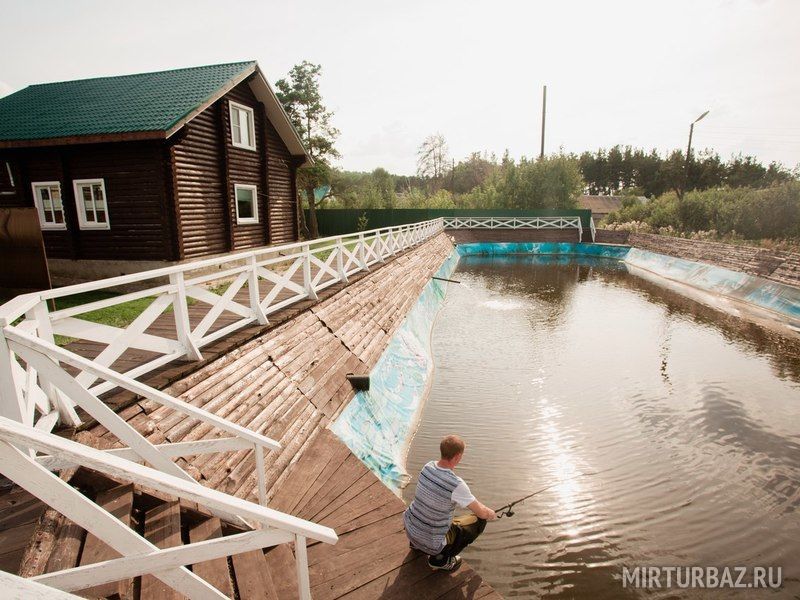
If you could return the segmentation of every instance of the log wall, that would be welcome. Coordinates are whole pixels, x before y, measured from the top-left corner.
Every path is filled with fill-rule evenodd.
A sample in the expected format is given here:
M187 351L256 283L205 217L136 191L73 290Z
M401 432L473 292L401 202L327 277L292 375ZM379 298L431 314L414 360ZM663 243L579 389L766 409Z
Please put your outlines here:
M272 124L266 121L265 134L267 145L267 169L269 197L269 227L271 243L288 243L298 239L298 224L295 158L291 155Z
M172 258L172 234L166 190L166 174L164 168L163 144L155 142L128 142L56 147L6 150L0 158L0 164L7 159L12 162L18 175L15 179L16 194L0 194L0 207L35 206L30 182L45 181L60 181L67 230L44 230L43 235L48 257L78 259L167 260ZM79 228L73 188L73 179L104 179L111 229L83 230Z
M296 197L294 186L294 159L268 119L246 81L236 87L186 125L185 131L171 149L175 168L175 184L178 217L182 243L182 257L191 258L297 240ZM254 109L256 151L232 146L229 110L231 100ZM258 224L237 224L234 188L236 184L256 185L258 194Z

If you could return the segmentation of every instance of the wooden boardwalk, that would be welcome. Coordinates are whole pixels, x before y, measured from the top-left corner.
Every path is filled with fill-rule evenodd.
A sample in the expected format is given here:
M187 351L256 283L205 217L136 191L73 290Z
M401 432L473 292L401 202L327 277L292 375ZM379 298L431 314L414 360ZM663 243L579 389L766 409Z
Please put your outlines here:
M448 237L441 235L354 279L345 287L333 287L317 302L294 306L270 318L271 326L250 328L202 349L206 361L171 366L146 378L153 385L164 382L169 393L281 442L281 449L267 455L266 476L270 507L333 527L341 538L335 546L315 543L308 549L313 598L493 598L500 597L466 564L453 575L429 570L425 557L409 549L402 523L403 501L393 493L327 428L354 394L344 375L349 372L369 372L431 276L453 249ZM297 594L292 548L283 544L262 554L229 558L236 597L295 598ZM188 441L215 437L220 434L193 420L146 401L119 397L110 399L119 407L119 414L153 443ZM180 459L179 464L203 484L251 500L257 500L255 461L251 450ZM50 556L65 543L60 532L69 531L74 539L76 527L48 510L22 560L20 573L28 577L51 569ZM103 448L119 445L115 437L96 424L80 434L83 442ZM56 562L62 568L83 558L77 553ZM30 530L19 530L23 540ZM268 570L269 577L253 575ZM275 568L260 568L264 561Z

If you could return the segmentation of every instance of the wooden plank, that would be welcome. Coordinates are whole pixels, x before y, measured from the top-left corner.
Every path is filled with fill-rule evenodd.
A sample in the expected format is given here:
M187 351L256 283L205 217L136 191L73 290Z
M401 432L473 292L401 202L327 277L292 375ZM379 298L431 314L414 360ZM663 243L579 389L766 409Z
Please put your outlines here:
M419 598L439 598L445 595L454 594L458 598L470 598L469 592L475 593L483 583L482 578L472 569L464 563L456 572L432 571L425 563L424 568L430 574L411 583L409 578L404 581L397 579L395 589L384 596L393 600L411 600Z
M323 563L338 555L355 550L363 546L404 530L403 518L397 514L386 518L350 532L340 534L339 540L336 545L316 544L310 546L308 551L309 559L309 564Z
M131 525L131 514L133 503L133 484L128 484L115 487L99 494L95 502L127 526ZM121 556L104 542L88 532L79 565L92 564ZM133 579L128 579L123 581L105 584L82 590L81 595L88 597L105 597L117 594L122 598L132 598Z
M336 448L333 444L316 443L311 444L294 466L292 472L297 476L287 478L273 497L270 506L274 509L295 514L294 509L307 491L312 487L320 475L326 468Z
M146 512L144 517L145 537L152 543L160 548L168 548L182 545L181 536L180 506L178 501L172 501L158 506ZM146 599L150 598L162 600L181 600L184 596L151 575L141 576L141 588L140 597Z
M296 576L292 576L296 571L295 557L289 545L290 544L281 544L266 551L265 556L267 567L276 591L277 597L283 600L299 600L299 595Z
M71 568L77 565L86 534L85 530L71 521L63 518L55 540L54 549L49 558L46 567L44 571L49 573Z
M381 576L415 558L416 553L409 548L405 532L393 534L349 552L333 557L329 560L309 567L312 586L312 596L317 600L337 598Z
M434 574L427 563L427 556L418 553L413 559L375 578L340 597L349 600L371 600L375 598L403 597L405 591L412 587L418 582ZM418 597L411 597L415 600ZM420 597L428 597L424 595Z
M272 580L263 551L259 550L238 554L231 557L240 600L280 600Z
M312 500L319 497L323 491L331 487L333 483L330 478L344 475L343 465L351 453L348 447L337 439L329 429L323 429L317 436L316 444L325 445L332 450L331 456L324 468L314 482L298 500L293 509L293 514L300 514Z
M36 528L36 522L29 522L4 530L0 535L1 550L0 559L0 569L14 573L17 573L27 546Z
M193 572L208 582L229 597L233 597L233 591L227 558L218 558L212 560L196 564L192 568ZM221 521L217 518L210 518L190 528L189 534L191 543L222 537Z

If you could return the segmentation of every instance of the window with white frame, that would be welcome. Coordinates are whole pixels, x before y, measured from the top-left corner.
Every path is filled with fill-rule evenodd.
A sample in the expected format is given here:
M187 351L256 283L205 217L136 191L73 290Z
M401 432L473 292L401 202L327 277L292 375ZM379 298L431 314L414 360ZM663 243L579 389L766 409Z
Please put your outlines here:
M80 229L106 229L110 228L104 179L84 179L73 181L74 191Z
M39 214L40 224L42 229L66 229L60 182L56 181L49 182L33 182L32 187L34 202Z
M245 185L237 184L233 187L235 188L236 214L237 224L249 224L258 223L258 214L257 187L252 185Z
M256 150L255 139L254 112L252 108L234 102L230 102L230 119L232 142L234 147L242 148L252 150Z

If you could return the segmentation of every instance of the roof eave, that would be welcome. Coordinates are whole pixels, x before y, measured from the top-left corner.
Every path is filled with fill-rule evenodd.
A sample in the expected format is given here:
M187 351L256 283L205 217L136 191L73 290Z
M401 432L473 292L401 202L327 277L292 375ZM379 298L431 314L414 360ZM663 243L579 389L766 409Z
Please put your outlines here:
M307 151L291 121L269 83L256 62L250 67L242 70L239 74L217 90L212 96L170 127L165 134L168 139L190 121L238 85L255 74L255 78L250 82L250 86L257 99L264 104L267 116L292 155L304 159L298 166L313 164L313 160Z
M256 76L250 83L251 88L259 101L264 104L267 116L292 155L304 159L297 166L312 165L314 161L302 141L283 106L261 70L256 63L255 68Z
M164 130L141 131L95 134L21 140L0 140L0 148L9 149L69 145L98 143L153 140L164 140L167 136Z
M257 65L254 63L249 67L244 69L218 89L207 99L174 123L167 129L165 137L168 138L173 135L189 122L246 79L256 70Z

